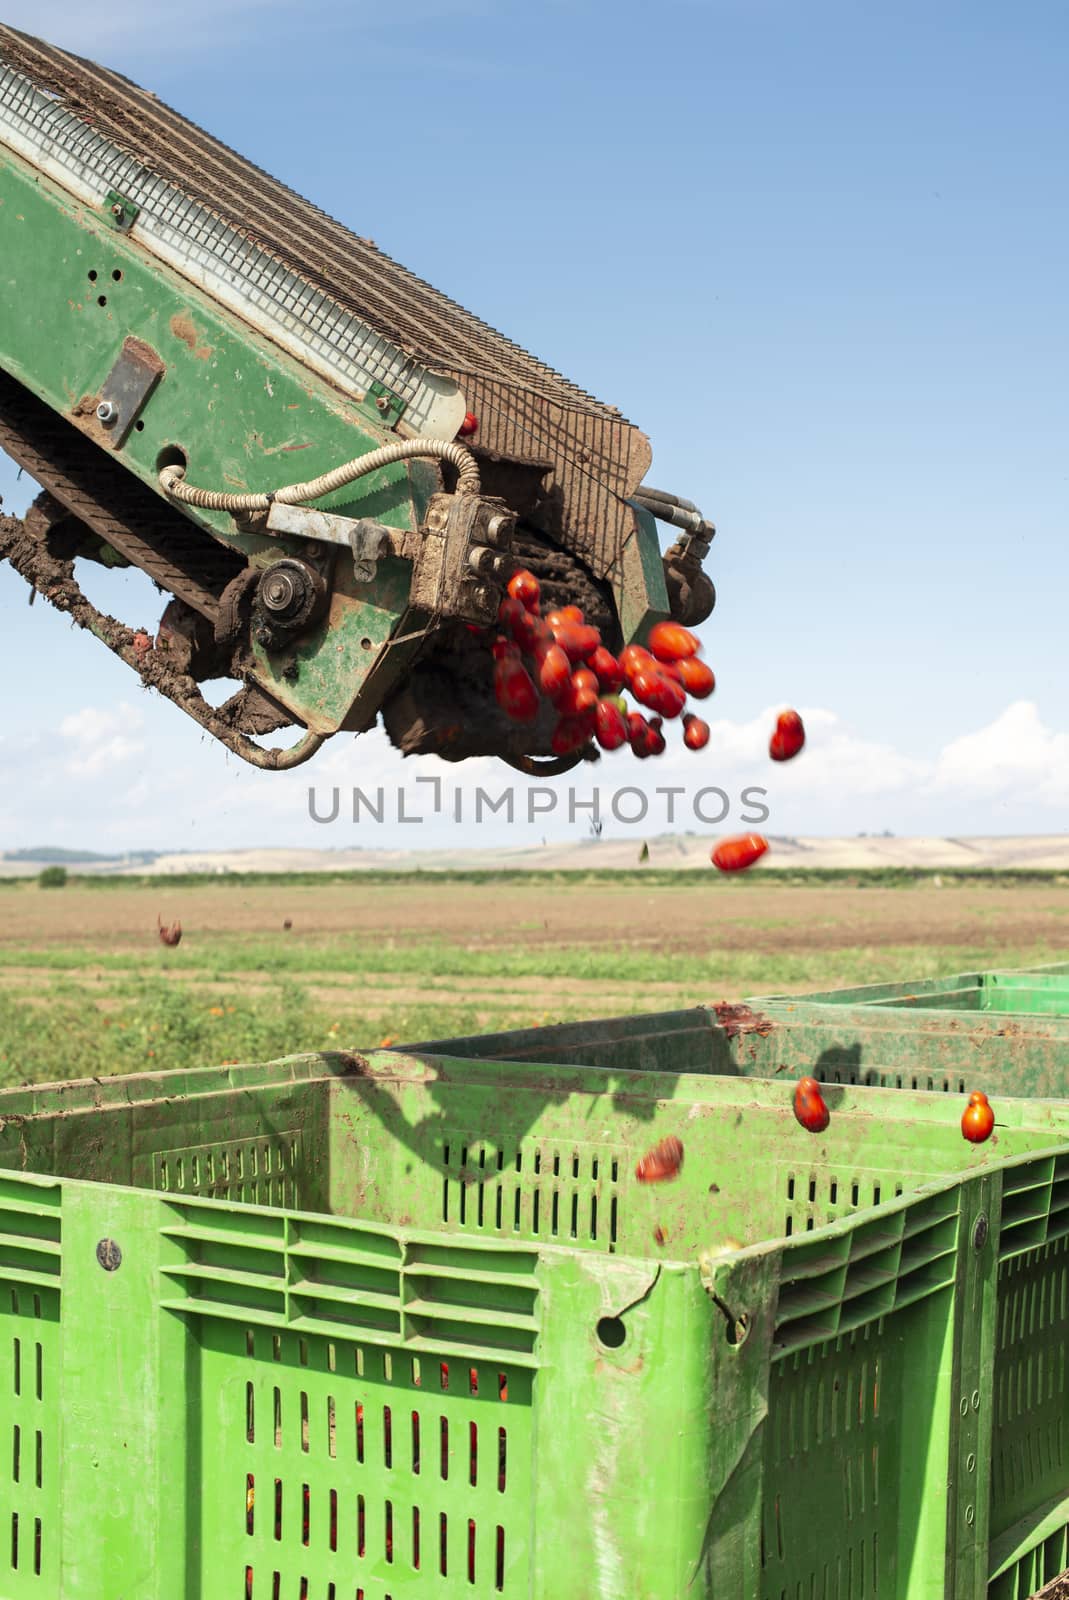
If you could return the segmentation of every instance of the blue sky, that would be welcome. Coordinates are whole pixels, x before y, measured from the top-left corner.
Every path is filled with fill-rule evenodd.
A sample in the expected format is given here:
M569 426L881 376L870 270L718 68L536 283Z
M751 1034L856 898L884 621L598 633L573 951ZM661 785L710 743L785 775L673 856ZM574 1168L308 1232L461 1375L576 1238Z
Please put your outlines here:
M702 766L605 763L598 783L763 782L773 791L771 830L790 833L1064 831L1069 807L1069 733L1063 615L1069 568L1066 134L1069 16L1062 5L787 3L783 0L664 0L659 6L590 3L335 5L192 0L163 28L143 6L7 3L6 19L119 67L631 417L653 440L652 482L697 500L720 527L710 566L722 599L703 636L718 676L715 737ZM378 737L340 740L295 779L260 778L211 745L178 713L143 694L125 669L41 605L28 612L21 583L0 569L0 677L9 686L0 733L0 849L33 842L190 846L326 842L305 815L307 785L401 781L401 763ZM791 702L811 714L812 746L793 771L772 771L760 754L770 710ZM20 510L27 493L0 464L6 507Z

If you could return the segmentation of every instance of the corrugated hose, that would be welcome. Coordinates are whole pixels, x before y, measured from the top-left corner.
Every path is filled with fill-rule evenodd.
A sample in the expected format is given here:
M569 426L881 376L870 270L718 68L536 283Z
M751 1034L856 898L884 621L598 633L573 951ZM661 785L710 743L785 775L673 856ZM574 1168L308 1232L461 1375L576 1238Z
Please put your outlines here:
M307 482L286 485L270 493L236 493L202 488L185 482L185 467L179 464L165 466L158 475L161 488L170 497L200 509L238 514L270 510L271 503L300 504L325 496L370 473L397 462L415 457L430 457L448 462L459 471L457 493L477 496L482 488L478 466L470 451L456 441L429 439L411 439L392 443L373 450Z

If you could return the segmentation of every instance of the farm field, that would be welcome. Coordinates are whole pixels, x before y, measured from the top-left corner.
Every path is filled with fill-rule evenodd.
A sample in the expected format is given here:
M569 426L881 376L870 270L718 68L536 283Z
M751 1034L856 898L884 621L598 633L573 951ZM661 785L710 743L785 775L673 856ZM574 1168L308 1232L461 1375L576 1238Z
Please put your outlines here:
M690 874L566 875L440 878L408 873L391 879L154 882L74 881L56 890L25 881L0 885L0 1083L36 1081L272 1057L294 1051L362 1046L680 1006L751 995L928 976L951 971L1052 961L1069 957L1069 886L1064 879L866 882L862 873L845 882L725 881ZM184 926L180 946L166 949L157 937L157 918Z

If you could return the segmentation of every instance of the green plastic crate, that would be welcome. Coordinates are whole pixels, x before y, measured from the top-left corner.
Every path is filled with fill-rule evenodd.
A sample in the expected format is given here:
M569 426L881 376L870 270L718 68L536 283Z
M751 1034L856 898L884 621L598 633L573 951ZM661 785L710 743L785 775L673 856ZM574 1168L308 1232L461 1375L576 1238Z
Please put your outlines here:
M805 994L805 1003L957 1011L971 1015L991 1013L1069 1018L1069 963L1030 968L977 972L903 983L887 983Z
M958 974L943 978L800 995L759 996L744 1002L695 1006L682 1011L596 1020L444 1041L417 1047L476 1057L540 1061L563 1060L600 1066L616 1064L671 1068L683 1051L693 1070L767 1077L811 1073L823 1081L959 1094L982 1088L986 1093L1069 1099L1069 965L1024 971Z
M1022 1595L1064 1565L1069 1509L1065 1361L1069 1299L1069 1108L1040 1101L1000 1102L997 1135L978 1150L961 1140L956 1099L845 1087L829 1089L831 1127L814 1138L793 1120L789 1085L710 1074L697 1030L677 1027L674 1069L639 1070L646 1044L621 1021L614 1067L489 1062L411 1050L5 1091L0 1102L0 1595L82 1600L407 1600L435 1596L674 1600L729 1595L754 1599ZM683 1138L687 1158L676 1183L637 1185L634 1162L667 1133Z
M811 1064L816 1076L834 1081L960 1092L980 1087L989 1093L1069 1097L1069 966L959 974L944 978L792 996L757 997L748 1004L770 1027L759 1035L736 1039L732 1052L741 1070L767 1074L802 1060Z

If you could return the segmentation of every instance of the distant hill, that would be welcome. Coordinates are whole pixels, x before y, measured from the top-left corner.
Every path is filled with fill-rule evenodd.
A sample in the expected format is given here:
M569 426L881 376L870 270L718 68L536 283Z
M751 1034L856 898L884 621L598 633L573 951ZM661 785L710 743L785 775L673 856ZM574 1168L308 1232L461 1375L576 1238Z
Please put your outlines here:
M5 863L17 863L21 865L42 866L55 864L91 867L105 866L126 867L137 865L141 869L151 864L158 858L159 852L145 851L106 854L98 852L43 846L0 852L0 874Z
M396 850L383 848L202 850L167 853L145 851L118 857L48 848L10 852L0 858L0 877L28 876L51 863L97 875L287 873L387 871L615 870L637 868L643 845L648 844L650 869L708 871L712 834L665 834L644 838L637 829L626 838L580 838L559 843L455 849ZM806 869L861 871L877 869L1064 872L1069 873L1069 835L953 838L865 835L854 837L771 837L769 853L755 872Z

